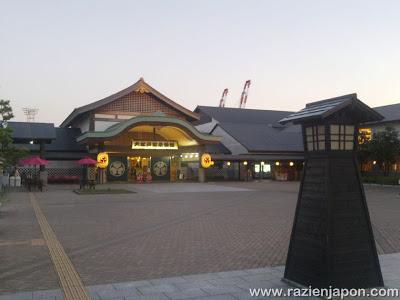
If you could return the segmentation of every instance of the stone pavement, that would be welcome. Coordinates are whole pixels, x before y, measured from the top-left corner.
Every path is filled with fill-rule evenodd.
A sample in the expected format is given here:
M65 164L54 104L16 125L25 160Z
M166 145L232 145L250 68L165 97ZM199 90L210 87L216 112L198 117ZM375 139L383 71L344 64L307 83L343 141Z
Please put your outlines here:
M101 284L136 281L195 274L272 267L284 264L298 191L298 183L264 182L250 182L244 183L225 182L202 184L151 184L133 194L117 195L77 195L72 192L73 186L62 185L51 186L47 193L36 193L40 205L47 220L86 287ZM58 289L58 280L27 193L9 193L9 200L0 210L0 294L5 294L36 290ZM386 254L400 252L400 205L399 188L387 188L368 186L366 191L376 242L380 254ZM136 189L138 185L118 184L119 188Z
M274 288L286 290L290 286L281 280L284 268L282 265L277 267L272 267L224 272L181 276L175 277L108 284L88 286L87 289L90 295L93 300L165 300L184 299L201 300L260 299L264 297L250 297L249 288ZM380 260L386 288L400 288L400 253L381 255ZM64 298L60 289L18 293L0 296L0 300L34 300L38 299L49 300L60 300ZM370 297L367 299L390 299L390 297L381 298L377 297ZM302 297L302 299L319 299L315 297ZM294 297L281 297L285 299L294 299Z
M242 187L237 187L221 185L210 184L198 183L152 183L151 185L147 184L127 185L129 190L133 188L136 191L159 193L198 193L207 191L208 192L238 192L249 191L253 190L248 188ZM110 184L106 186L111 186Z

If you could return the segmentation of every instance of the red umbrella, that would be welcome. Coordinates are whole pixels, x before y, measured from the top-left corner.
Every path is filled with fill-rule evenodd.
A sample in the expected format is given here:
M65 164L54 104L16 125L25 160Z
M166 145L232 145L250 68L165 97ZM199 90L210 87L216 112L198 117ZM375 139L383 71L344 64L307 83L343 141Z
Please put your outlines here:
M87 156L83 158L76 162L80 165L96 165L97 163L97 161L93 159L88 156Z
M47 165L49 162L47 160L43 159L38 156L33 156L20 160L19 164L23 166L30 165Z
M20 166L24 166L25 164L26 159L21 159L18 161L18 165Z

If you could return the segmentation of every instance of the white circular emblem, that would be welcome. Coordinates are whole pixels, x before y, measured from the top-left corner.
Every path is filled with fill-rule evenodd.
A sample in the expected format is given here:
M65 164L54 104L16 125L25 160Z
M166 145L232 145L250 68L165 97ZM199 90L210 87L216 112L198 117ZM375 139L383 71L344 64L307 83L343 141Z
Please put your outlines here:
M161 177L166 175L168 170L168 168L167 164L163 161L157 161L153 166L153 173L157 176Z
M120 161L114 161L110 164L109 171L110 169L110 174L114 176L115 177L119 177L123 175L125 171L125 165Z

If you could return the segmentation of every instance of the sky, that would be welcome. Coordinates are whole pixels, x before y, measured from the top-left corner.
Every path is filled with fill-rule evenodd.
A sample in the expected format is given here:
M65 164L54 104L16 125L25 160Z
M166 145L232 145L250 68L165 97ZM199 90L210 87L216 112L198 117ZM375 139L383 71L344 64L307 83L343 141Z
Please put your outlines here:
M400 102L400 1L317 1L269 1L169 0L149 1L92 1L88 0L50 1L0 1L0 99L11 100L16 121L25 121L22 107L39 108L36 121L60 124L74 108L99 100L133 84L141 77L160 92L189 109L193 109L198 105L217 106L224 87L229 89L226 106L238 107L241 92L246 79L252 80L246 108L252 108L297 111L302 108L306 103L355 92L361 100L373 107Z

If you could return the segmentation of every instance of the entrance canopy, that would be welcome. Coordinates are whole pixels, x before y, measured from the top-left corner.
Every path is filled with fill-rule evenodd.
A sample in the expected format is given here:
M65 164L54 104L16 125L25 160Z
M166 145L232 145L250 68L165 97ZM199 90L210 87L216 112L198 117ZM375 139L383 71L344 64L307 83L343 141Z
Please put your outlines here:
M202 133L197 130L193 125L181 119L172 117L164 116L155 115L151 116L138 116L114 125L103 131L90 131L86 132L77 138L77 142L91 144L104 142L106 144L112 143L123 144L139 141L170 141L171 145L160 145L163 147L172 149L177 146L187 147L200 145L218 143L220 139L220 137ZM175 146L173 145L173 141L178 144ZM150 150L153 145L148 145ZM147 147L146 143L143 147Z

